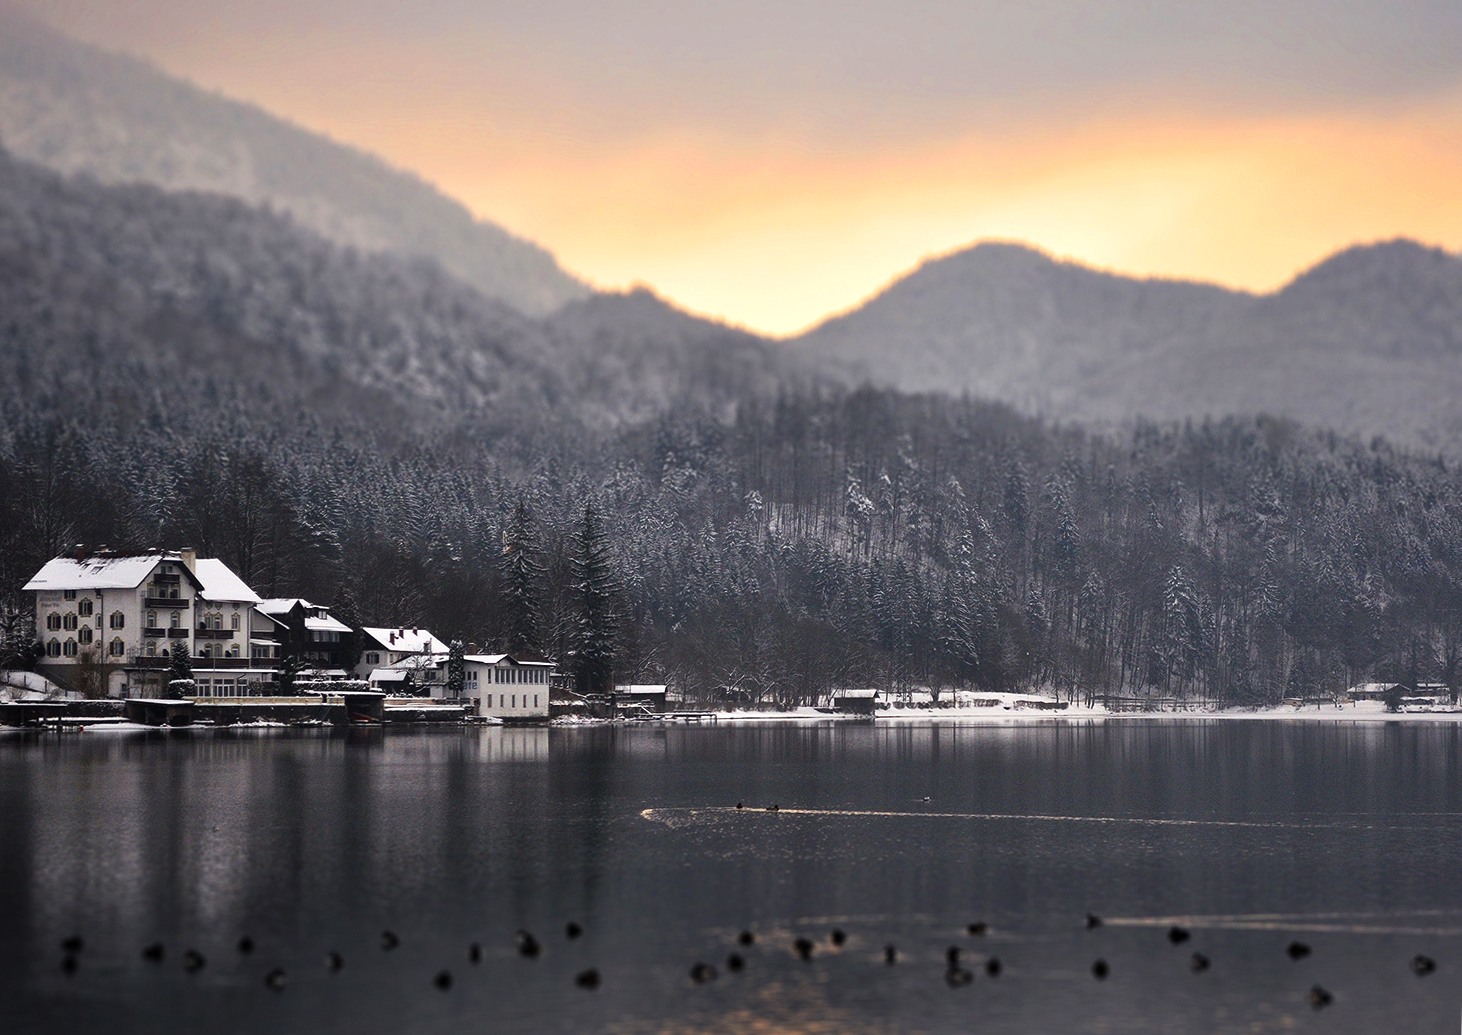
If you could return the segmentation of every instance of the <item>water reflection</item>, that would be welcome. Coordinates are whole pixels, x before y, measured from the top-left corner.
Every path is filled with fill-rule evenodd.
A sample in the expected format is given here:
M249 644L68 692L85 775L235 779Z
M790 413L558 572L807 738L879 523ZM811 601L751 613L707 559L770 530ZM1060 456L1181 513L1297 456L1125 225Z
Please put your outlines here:
M949 941L1002 955L1003 976L976 985L985 1030L1275 1031L1305 1020L1304 982L1324 979L1338 994L1328 1031L1384 1030L1401 1007L1416 1031L1455 1015L1445 976L1461 964L1462 729L1138 721L985 726L855 725L241 733L7 738L0 747L0 994L26 1030L439 1030L490 1017L495 1030L748 1031L967 1030L971 1007L941 981ZM759 932L745 974L695 986L686 975L696 960L721 964L743 926ZM1169 922L1186 923L1215 965L1197 984L1160 935ZM58 940L84 930L88 945L76 977L59 972ZM1315 960L1293 965L1275 954L1294 931L1314 940ZM1423 948L1442 963L1438 981L1418 981L1404 963ZM536 931L545 953L528 962L512 948L517 928ZM209 967L187 977L175 963L185 945L206 953ZM1097 950L1112 961L1113 978L1095 992L1089 966ZM261 976L275 965L290 971L288 992L267 993ZM164 967L144 963L138 950L158 938L171 949ZM573 987L572 976L594 965L605 980L592 994ZM794 959L791 940L806 936L820 946L811 965ZM973 918L992 925L978 945L961 933ZM347 966L333 975L320 963L326 951L341 951ZM1083 929L1088 909L1111 918L1097 935ZM449 995L430 985L444 967L457 976ZM379 950L382 927L401 935L398 951ZM244 932L260 947L246 959L232 949ZM825 939L836 924L849 938L836 952ZM899 966L882 964L885 943L899 944ZM471 941L487 947L482 964L465 959ZM561 934L571 918L586 930L573 942Z

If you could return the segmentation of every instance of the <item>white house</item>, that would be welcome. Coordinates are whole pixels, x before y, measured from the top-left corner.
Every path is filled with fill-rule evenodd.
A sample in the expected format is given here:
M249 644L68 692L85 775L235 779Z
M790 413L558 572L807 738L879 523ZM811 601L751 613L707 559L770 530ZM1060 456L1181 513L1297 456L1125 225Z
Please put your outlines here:
M235 693L239 687L273 682L277 674L276 653L265 631L256 634L265 645L256 651L253 613L259 598L220 560L197 558L193 550L126 555L102 552L54 558L23 587L36 595L36 638L46 647L40 670L59 684L91 694L143 696L161 694L167 687L169 650L174 643L183 642L194 660L195 676L212 693L216 686Z
M393 629L365 627L361 631L361 658L355 669L355 675L359 678L369 678L372 671L379 668L390 667L411 656L445 654L449 647L427 630L414 627Z
M557 670L553 661L519 660L509 654L466 654L464 658L464 697L473 700L479 715L521 720L548 719L551 682ZM409 656L391 666L374 669L370 677L373 686L386 689L390 671L411 672L417 687L427 689L431 697L441 700L446 694L448 652Z

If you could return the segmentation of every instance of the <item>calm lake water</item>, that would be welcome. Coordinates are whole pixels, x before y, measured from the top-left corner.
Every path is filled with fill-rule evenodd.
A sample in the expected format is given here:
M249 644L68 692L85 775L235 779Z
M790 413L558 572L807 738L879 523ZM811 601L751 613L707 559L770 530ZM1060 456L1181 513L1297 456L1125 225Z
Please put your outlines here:
M1457 1032L1462 1021L1462 730L1455 726L1286 724L1277 722L1108 720L1019 726L826 724L335 733L282 731L0 737L0 1027L9 1032L1085 1032ZM974 980L951 988L944 958L957 945ZM76 932L86 940L74 974L63 973L61 940ZM741 929L756 933L740 974L725 967ZM537 935L543 954L524 959L513 944L520 927ZM1418 952L1436 959L1436 973L1418 978L1408 964ZM715 965L719 976L699 985L688 976L697 961ZM574 976L593 966L603 978L597 990L577 988ZM1317 983L1335 1000L1318 1012L1305 999ZM808 963L790 951L797 936L817 943ZM182 964L189 947L207 958L192 974ZM1284 950L1297 939L1314 951L1296 962ZM1186 945L1168 941L1173 922L1192 931ZM143 946L163 942L162 963L142 959ZM276 967L288 976L277 992L263 978ZM1189 968L1195 950L1213 961L1202 974ZM982 969L992 953L1004 966L996 979ZM1097 957L1110 964L1105 982L1091 976ZM337 973L323 963L330 950L345 961ZM1107 922L1086 931L1088 910ZM381 949L386 928L401 944Z

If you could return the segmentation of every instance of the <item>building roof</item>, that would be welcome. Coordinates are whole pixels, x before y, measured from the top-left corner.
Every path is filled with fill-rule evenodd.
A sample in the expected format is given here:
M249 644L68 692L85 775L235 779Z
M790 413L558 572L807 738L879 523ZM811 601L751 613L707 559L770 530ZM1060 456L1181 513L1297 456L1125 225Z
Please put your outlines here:
M108 557L90 557L79 560L69 557L58 557L48 561L23 588L27 591L56 590L136 589L150 575L158 564L165 560L182 561L177 555L152 553L130 556Z
M505 660L519 666L554 667L556 663L552 661L537 661L519 660L510 654L504 653L497 654L481 654L465 655L464 660L480 664L491 665L499 664Z
M297 606L302 606L307 609L315 609L319 607L302 598L268 598L260 601L256 606L263 614L278 615L286 614Z
M657 695L666 693L668 688L666 684L631 684L629 685L615 685L614 690L615 694L634 695Z
M330 631L348 633L352 631L349 626L326 614L324 617L306 617L304 621L305 629L313 631Z
M389 682L405 682L411 673L407 670L388 667L373 669L369 675L369 681L374 683Z
M260 598L250 587L221 560L200 558L196 560L195 574L202 584L201 596L208 601L260 603Z
M446 653L449 647L427 630L415 627L407 628L381 628L365 627L362 631L377 643L381 650L409 653ZM366 649L374 649L368 645Z
M842 689L833 691L832 696L836 698L851 699L872 699L877 697L878 692L876 689L861 688L857 689Z

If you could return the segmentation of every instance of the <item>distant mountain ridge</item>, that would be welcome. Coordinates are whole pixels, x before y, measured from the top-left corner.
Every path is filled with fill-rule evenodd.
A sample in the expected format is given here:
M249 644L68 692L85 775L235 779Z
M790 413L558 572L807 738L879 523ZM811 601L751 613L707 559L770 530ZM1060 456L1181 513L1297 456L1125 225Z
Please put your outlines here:
M1058 260L1021 245L985 243L926 263L854 311L835 317L791 342L812 364L842 364L878 383L913 391L968 392L997 398L1058 419L1113 421L1141 415L1161 419L1267 412L1349 432L1386 435L1408 444L1456 450L1462 443L1462 258L1405 239L1348 248L1315 266L1272 295L1256 295L1195 282L1125 277Z
M276 208L331 240L364 249L427 257L487 295L530 315L540 315L591 293L591 289L562 270L550 252L495 225L474 219L467 209L412 174L393 168L379 159L304 130L253 106L233 101L164 74L141 61L87 46L0 6L0 142L12 155L68 173L85 173L107 183L143 182L174 190L205 190Z

